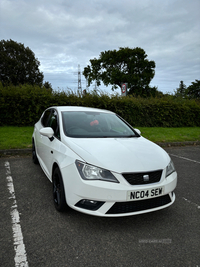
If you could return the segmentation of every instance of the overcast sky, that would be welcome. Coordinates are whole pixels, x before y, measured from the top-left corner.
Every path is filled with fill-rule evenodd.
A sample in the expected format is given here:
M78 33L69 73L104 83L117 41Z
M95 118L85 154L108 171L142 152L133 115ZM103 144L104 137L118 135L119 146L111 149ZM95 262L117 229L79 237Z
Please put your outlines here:
M36 57L41 62L40 69L44 75L44 81L49 81L55 90L56 88L65 89L70 88L77 91L78 83L78 64L80 64L81 71L89 64L89 60L99 56L102 51L118 49L121 47L127 47L132 48L139 47L143 48L148 56L148 60L153 60L156 64L155 75L151 83L152 86L157 86L159 91L172 93L178 87L181 80L188 86L196 79L200 80L200 0L109 0L0 0L0 40L7 40L11 39L27 46L34 52ZM86 87L85 79L82 75L82 89ZM102 91L107 87L101 86Z

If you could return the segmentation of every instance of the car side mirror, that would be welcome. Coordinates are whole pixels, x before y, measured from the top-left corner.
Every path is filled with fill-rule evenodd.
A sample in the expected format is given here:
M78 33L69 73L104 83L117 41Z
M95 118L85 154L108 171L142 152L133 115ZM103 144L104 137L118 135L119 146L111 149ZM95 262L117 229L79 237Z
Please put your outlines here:
M55 138L53 138L54 133L53 129L50 127L47 127L40 129L40 131L39 131L41 135L48 137L51 141Z
M140 135L141 135L141 131L138 129L133 129Z

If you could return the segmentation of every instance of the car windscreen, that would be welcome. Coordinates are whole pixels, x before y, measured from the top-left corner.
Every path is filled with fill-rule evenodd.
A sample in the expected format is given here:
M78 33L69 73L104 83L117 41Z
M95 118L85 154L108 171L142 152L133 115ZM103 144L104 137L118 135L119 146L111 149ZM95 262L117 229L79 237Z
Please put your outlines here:
M139 136L128 124L115 114L99 112L72 111L64 111L62 113L63 127L65 135L69 137L80 138L101 138L122 137L120 138L129 137L137 137Z

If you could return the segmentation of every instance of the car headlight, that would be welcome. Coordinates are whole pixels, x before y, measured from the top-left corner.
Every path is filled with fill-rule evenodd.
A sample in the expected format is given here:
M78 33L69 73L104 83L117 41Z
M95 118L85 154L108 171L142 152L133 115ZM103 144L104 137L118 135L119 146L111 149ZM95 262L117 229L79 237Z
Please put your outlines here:
M76 161L75 163L81 177L85 180L101 180L106 181L119 183L119 182L111 172L107 170L94 166L81 162L77 160Z
M173 163L172 160L171 160L166 169L166 178L168 176L174 172L175 172L175 168Z

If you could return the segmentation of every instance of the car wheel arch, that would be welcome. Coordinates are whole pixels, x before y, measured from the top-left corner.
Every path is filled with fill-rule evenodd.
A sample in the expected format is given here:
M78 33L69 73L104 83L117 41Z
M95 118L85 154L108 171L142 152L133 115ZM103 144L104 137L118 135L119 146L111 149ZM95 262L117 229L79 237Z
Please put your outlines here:
M57 193L55 192L59 192L56 190L60 187L59 191L60 191L61 195L60 196L61 201L59 205L56 204L55 206L57 210L61 212L63 211L67 211L69 208L69 206L68 206L65 192L63 178L62 179L62 174L59 167L57 163L56 162L53 164L52 171L52 181L53 189L54 203L55 205L55 194L57 197ZM58 179L56 182L54 181L55 177L54 178L54 173L56 173ZM56 186L60 184L61 185L58 187ZM57 198L56 196L56 200L58 200ZM58 178L59 176L60 178ZM58 180L60 179L60 181ZM58 181L58 184L57 182Z
M39 162L37 157L37 153L36 149L35 142L34 138L32 136L32 159L35 164L38 164Z
M53 174L56 168L58 168L60 171L60 169L57 163L55 162L54 162L52 167L51 180L52 182L53 178Z

